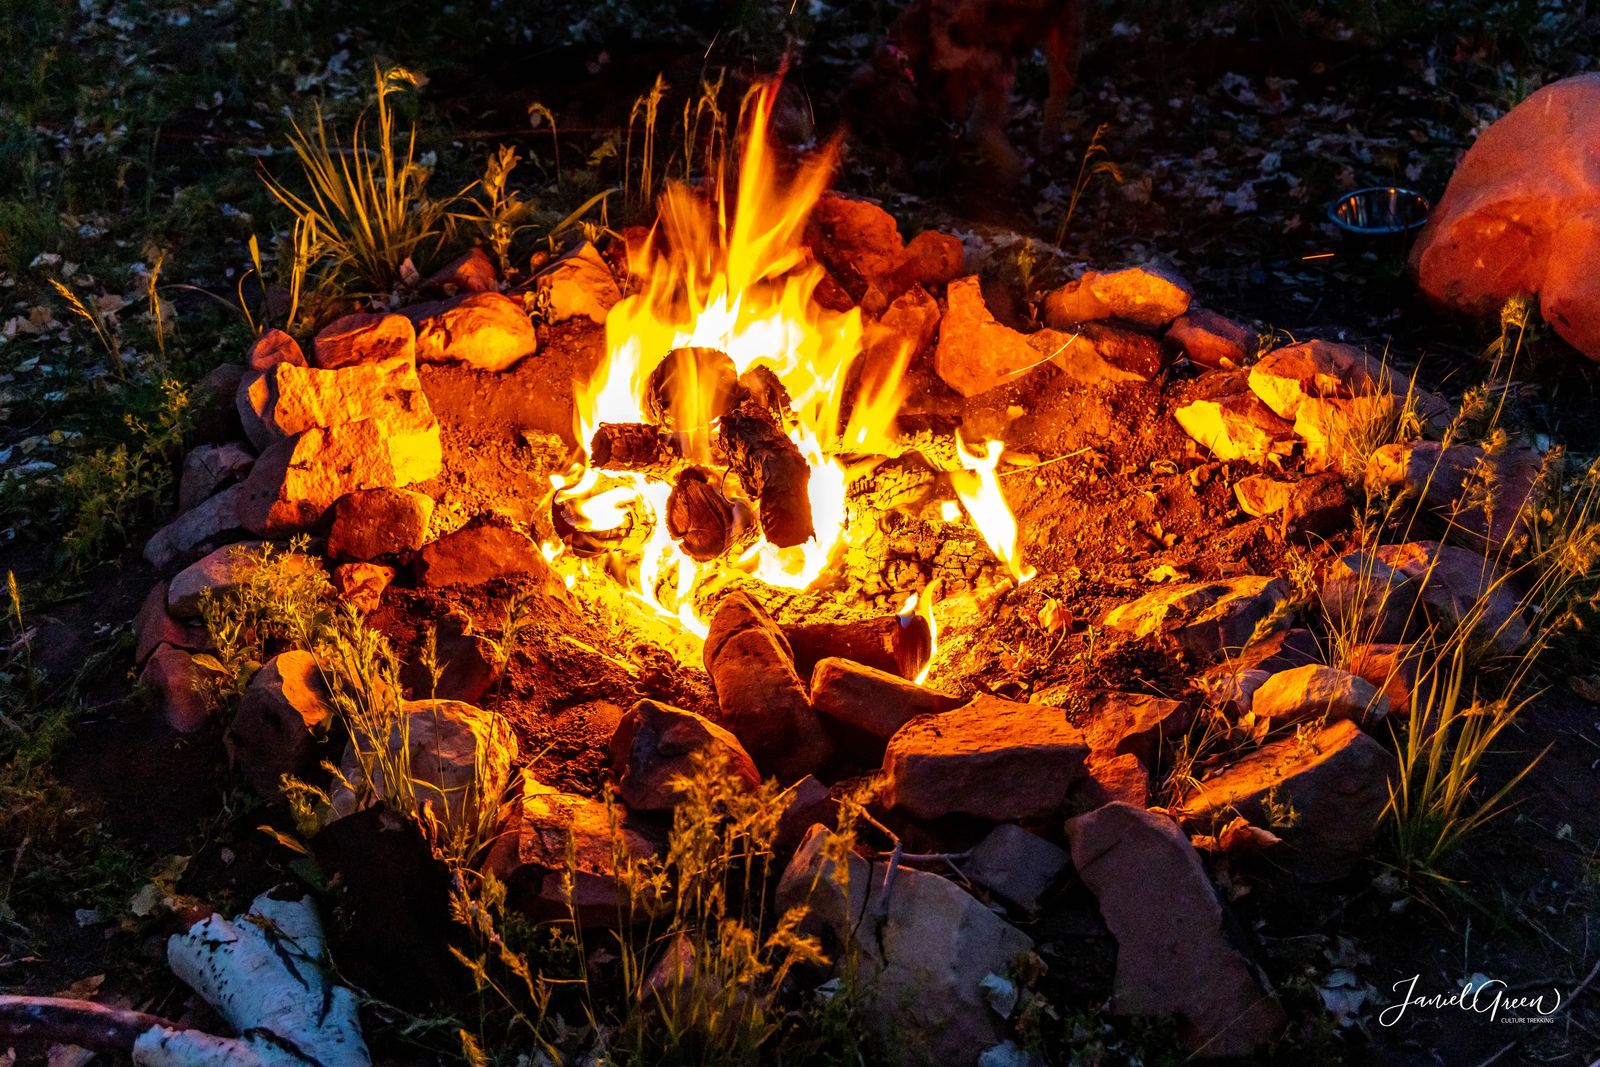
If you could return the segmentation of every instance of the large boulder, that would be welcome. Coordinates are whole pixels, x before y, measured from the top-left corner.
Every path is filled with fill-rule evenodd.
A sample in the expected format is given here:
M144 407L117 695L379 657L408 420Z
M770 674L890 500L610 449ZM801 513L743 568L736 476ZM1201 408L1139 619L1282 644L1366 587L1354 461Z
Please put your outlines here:
M1227 651L1235 651L1287 624L1288 587L1282 579L1259 576L1243 576L1208 582L1193 582L1160 587L1134 601L1112 609L1103 619L1105 626L1138 638L1159 632L1170 633L1189 654L1197 660L1207 660Z
M1600 360L1600 275L1592 269L1600 252L1600 73L1567 78L1540 89L1483 132L1462 159L1410 254L1422 291L1435 303L1472 314L1493 315L1512 295L1538 293L1544 317L1564 339L1592 359Z
M1284 1012L1255 967L1234 943L1227 915L1190 840L1169 816L1114 802L1067 822L1073 865L1099 901L1101 913L1118 944L1113 1009L1122 1014L1180 1017L1180 1037L1189 1050L1207 1056L1247 1056L1278 1037L1286 1024Z
M303 650L289 650L271 658L252 678L223 737L230 761L260 794L275 795L283 775L300 773L310 761L315 740L328 729L333 714L317 657Z
M415 305L402 312L415 325L417 361L434 363L460 363L479 370L494 372L504 371L538 349L538 337L532 322L517 302L499 292L473 292L438 302Z
M808 834L783 875L776 895L780 909L809 905L811 921L857 954L856 982L862 997L862 1020L877 1046L875 1062L895 1065L972 1064L1002 1037L1001 1022L985 995L984 983L990 974L1005 978L1015 961L1033 948L1032 940L948 879L909 867L900 867L889 880L882 865L845 852L842 871L835 866L842 849L833 834L819 825Z
M885 804L924 820L959 813L998 822L1050 817L1062 809L1069 788L1082 773L1089 748L1084 732L1072 724L1061 709L980 695L960 708L912 720L889 740L883 764Z
M1210 833L1237 816L1256 826L1268 828L1282 840L1265 854L1302 881L1319 882L1344 876L1365 854L1390 795L1390 779L1398 772L1394 756L1350 720L1343 719L1262 746L1195 785L1174 804L1174 814L1194 830Z
M393 433L416 431L435 422L410 353L331 369L305 367L286 362L273 365L267 371L251 372L242 379L235 397L237 409L251 442L259 449L310 429L378 419Z
M618 795L631 811L670 810L682 800L683 793L677 782L693 773L697 758L725 769L728 782L733 788L755 790L761 779L753 761L731 733L699 715L649 699L640 701L622 718L607 747L608 763L618 786Z

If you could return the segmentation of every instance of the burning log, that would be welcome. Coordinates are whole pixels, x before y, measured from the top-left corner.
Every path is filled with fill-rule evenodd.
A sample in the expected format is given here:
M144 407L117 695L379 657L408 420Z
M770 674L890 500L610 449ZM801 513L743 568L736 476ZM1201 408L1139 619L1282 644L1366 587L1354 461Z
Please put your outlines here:
M669 532L685 553L697 561L704 562L722 555L730 548L749 522L748 508L727 499L720 490L710 482L710 472L700 467L692 467L681 471L667 500L666 522Z
M639 470L670 465L677 459L677 450L669 436L653 425L638 423L603 423L597 429L590 443L590 462L594 467L621 470Z
M830 756L832 747L792 662L788 643L778 625L747 595L739 591L724 599L713 617L704 647L704 664L713 681L725 726L738 738L763 772L774 775L786 784L818 769Z
M741 479L747 491L759 501L759 514L765 538L776 547L788 547L802 544L815 534L808 491L810 470L805 458L771 413L754 401L748 401L723 417L720 423L721 446L729 466Z
M817 662L829 658L841 658L908 679L915 679L932 654L932 636L927 620L919 615L891 615L840 623L809 623L782 627L792 650L796 669L804 677L810 677Z
M754 403L781 423L791 413L792 399L776 373L769 366L757 365L738 377L741 403Z
M649 376L645 396L647 413L655 423L668 429L692 431L703 429L734 406L737 401L739 378L735 365L727 354L717 349L697 347L673 349L656 367Z

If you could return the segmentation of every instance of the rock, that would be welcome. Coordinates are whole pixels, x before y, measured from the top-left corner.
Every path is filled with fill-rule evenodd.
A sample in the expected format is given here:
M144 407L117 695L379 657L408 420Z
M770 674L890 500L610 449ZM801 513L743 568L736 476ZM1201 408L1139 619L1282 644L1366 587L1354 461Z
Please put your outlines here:
M328 556L337 560L365 561L381 556L409 553L423 546L434 505L433 499L425 494L405 489L381 487L347 494L335 503L326 548Z
M185 458L179 482L178 503L179 512L186 512L199 505L222 489L243 479L254 464L255 456L241 443L203 444L191 450Z
M780 798L784 806L778 822L773 845L774 853L780 855L792 853L814 825L821 824L830 829L837 828L839 806L827 786L813 775L808 775L786 789Z
M1295 491L1294 483L1274 479L1264 475L1248 475L1234 484L1235 498L1243 512L1252 517L1262 517L1283 511Z
M243 485L234 485L225 489L178 516L151 536L143 550L144 559L159 571L166 571L244 533L241 505L245 494Z
M538 337L532 322L517 302L499 292L473 292L438 302L414 305L403 311L416 328L416 360L431 363L459 363L486 372L501 372L538 350Z
M1083 731L1071 724L1062 710L1040 705L1021 704L982 694L960 708L911 721L889 740L884 760L884 803L917 818L930 819L952 814L963 814L998 822L1050 817L1062 808L1068 788L1081 774L1089 748Z
M929 288L943 287L962 273L964 267L965 249L959 238L938 231L929 230L916 234L906 245L902 261L895 267L894 274L905 279L908 284Z
M1092 752L1108 757L1124 754L1132 754L1148 767L1158 767L1161 755L1187 731L1194 718L1193 707L1186 702L1142 693L1101 690L1090 699L1085 730Z
M1560 80L1538 90L1483 132L1461 160L1411 251L1410 260L1423 293L1433 302L1462 312L1493 316L1509 298L1520 294L1539 293L1544 317L1565 340L1594 360L1600 357L1600 302L1594 299L1593 253L1600 224L1600 168L1593 151L1600 106L1600 75L1586 74Z
M430 275L420 283L419 288L424 291L441 292L445 294L488 292L497 290L499 285L498 273L494 264L483 249L474 247Z
M1108 308L1114 317L1152 328L1163 327L1188 311L1194 293L1189 283L1169 267L1153 262L1109 273L1095 273L1087 276L1087 284L1096 299Z
M1283 613L1289 602L1289 590L1283 580L1257 576L1243 576L1211 582L1196 582L1160 587L1132 602L1111 610L1103 619L1105 625L1134 637L1144 637L1158 631L1170 633L1193 659L1206 661L1225 651L1241 649L1254 640L1284 626L1288 619Z
M1372 453L1365 473L1368 492L1393 492L1415 497L1449 524L1452 530L1471 534L1497 550L1524 530L1536 504L1535 496L1544 468L1544 456L1533 448L1518 447L1491 454L1478 446L1440 444L1429 440L1409 443L1384 445Z
M683 794L673 781L687 777L695 770L697 757L708 767L722 766L732 787L741 791L758 789L761 779L753 761L731 733L699 715L651 700L641 700L624 716L607 747L610 769L618 784L618 796L631 811L671 810L682 800Z
M235 401L251 442L259 449L316 427L327 427L380 419L392 434L422 431L435 423L413 360L407 355L329 370L280 364L264 372L253 372L242 379Z
M970 397L1014 381L1048 360L1057 349L1066 349L1071 343L1071 335L1047 329L1027 336L999 322L986 306L978 277L974 275L952 281L947 289L947 306L942 318L934 357L935 369L940 378L963 396Z
M506 792L518 748L515 735L504 717L458 701L435 699L398 702L399 717L382 743L375 738L352 736L339 766L343 776L361 795L339 784L332 796L330 820L349 816L373 797L382 798L388 786L385 767L398 767L408 772L419 805L431 813L445 834L471 834L474 828L497 811ZM379 744L386 746L386 753L376 751Z
M396 574L396 569L390 566L363 562L336 565L331 572L331 579L335 590L342 599L365 615L378 609L383 593L392 582Z
M316 529L326 521L340 497L364 489L397 487L431 479L442 470L442 447L438 423L430 421L426 426L399 426L377 418L325 427L315 427L265 449L240 487L239 512L243 527L262 537L284 536Z
M1033 908L1066 868L1069 861L1067 850L1014 824L1001 824L989 832L962 865L962 873L969 879L1014 904L1026 909Z
M216 549L178 574L171 580L168 590L167 606L172 615L181 619L199 618L202 595L207 589L214 595L224 595L240 584L253 569L260 565L263 546L261 542L243 542ZM279 551L272 554L274 565L282 566L293 572L321 573L320 561L303 554Z
M276 796L283 774L299 774L310 764L314 744L327 730L333 716L328 694L316 656L301 650L290 650L270 658L251 679L223 738L231 763L261 795Z
M850 853L848 860L848 892L840 886L830 855L839 851L831 833L820 826L809 835L785 871L776 894L781 910L809 903L813 921L823 926L838 943L854 947L857 957L857 986L863 997L861 1021L875 1042L875 1063L917 1064L926 1063L969 1064L1000 1039L1000 1020L991 1007L981 985L990 974L1006 975L1016 959L1032 949L1032 940L946 878L905 866L896 871L887 900L883 901L884 869Z
M1440 628L1441 637L1467 624L1498 653L1512 656L1525 647L1531 638L1517 596L1507 578L1492 562L1469 550L1428 541L1415 541L1351 553L1330 566L1319 596L1331 619L1344 626L1358 620L1367 641L1394 642L1419 633L1428 623Z
M1149 381L1158 376L1165 365L1164 351L1159 341L1149 335L1104 322L1086 322L1077 327L1078 342L1054 360L1077 380L1090 383L1133 380ZM1109 372L1084 356L1082 342L1087 340L1099 360L1111 368Z
M233 408L232 400L247 372L237 363L229 362L214 367L196 383L190 395L190 410L192 421L187 436L188 440L195 442L221 442L239 437L242 426Z
M560 258L536 278L535 287L545 309L545 321L557 324L582 316L597 324L604 324L610 309L622 298L616 281L604 259L591 243L586 242L576 249Z
M313 339L313 362L318 369L330 370L365 364L389 363L394 361L415 362L416 334L411 320L401 314L358 312L336 319L321 330Z
M1324 539L1352 525L1352 502L1343 477L1335 470L1309 476L1296 484L1283 511L1281 530L1287 540L1305 542Z
M1246 1056L1277 1038L1287 1023L1282 1008L1264 985L1258 970L1233 943L1224 910L1191 843L1170 817L1115 802L1066 823L1074 867L1100 903L1101 913L1118 946L1113 1006L1116 1013L1146 1016L1178 1015L1181 1023L1180 1038L1187 1049L1210 1056Z
M1237 816L1277 834L1283 842L1267 854L1303 881L1326 881L1343 876L1364 856L1389 797L1389 779L1398 772L1394 757L1353 722L1342 718L1318 729L1268 743L1194 786L1175 806L1175 814L1187 825L1205 831Z
M1189 311L1177 318L1168 329L1166 336L1196 366L1212 369L1234 369L1243 367L1254 354L1257 344L1256 331L1212 311L1192 307Z
M1387 393L1373 396L1347 399L1329 398L1307 398L1299 404L1294 423L1294 433L1302 440L1308 470L1336 468L1342 471L1359 462L1364 450L1374 441L1386 435L1385 425L1396 416L1396 400Z
M1254 642L1207 670L1196 682L1213 705L1240 717L1250 713L1254 693L1273 673L1321 661L1322 651L1316 636L1304 629L1291 629L1277 632Z
M490 848L484 867L506 883L509 903L537 921L576 919L581 927L611 927L630 924L639 918L630 906L630 892L619 881L616 862L619 853L630 861L642 861L656 854L664 846L657 832L637 818L597 800L553 790L524 773L520 798L512 804L502 828Z
M1418 662L1411 654L1411 646L1391 643L1365 643L1354 646L1349 653L1347 669L1377 688L1387 701L1390 714L1405 716L1410 712L1412 699L1418 685Z
M1374 686L1354 674L1332 667L1319 664L1309 664L1272 674L1253 694L1251 710L1255 720L1267 720L1274 729L1320 719L1331 721L1347 719L1363 726L1375 725L1388 712L1387 704Z
M433 660L440 673L436 678L420 658L405 663L400 673L400 680L404 688L415 698L443 699L476 704L500 678L504 668L499 647L489 638L473 632L472 619L458 611L451 611L433 624ZM419 657L426 654L426 636Z
M891 369L902 367L931 344L938 328L940 313L937 302L921 286L913 286L895 299L877 320L866 325L863 340L864 375L873 374L875 382L886 382Z
M1379 365L1369 359L1363 351L1352 346L1318 340L1278 348L1268 353L1249 369L1249 388L1276 414L1285 419L1295 419L1302 402L1308 399L1346 399L1379 395Z
M1230 663L1217 665L1223 669L1215 673L1209 672L1196 681L1197 687L1206 694L1208 704L1234 719L1241 719L1251 714L1254 694L1271 675L1270 671L1257 668L1239 668Z
M807 223L807 241L832 278L858 303L868 304L867 291L878 288L877 299L885 301L896 294L882 291L881 280L893 273L906 262L906 251L895 218L877 204L828 192L818 200ZM916 277L906 277L905 285L917 282Z
M1112 310L1096 296L1088 282L1094 276L1092 272L1083 277L1065 284L1049 292L1043 299L1040 306L1040 318L1046 326L1057 330L1070 331L1081 323L1112 317Z
M832 754L832 745L793 666L792 650L782 631L755 601L740 591L723 599L713 616L703 650L703 661L715 687L723 721L754 759L760 769L788 784L819 769Z
M1226 376L1202 388L1201 394L1173 411L1173 417L1189 436L1221 460L1264 463L1270 455L1286 453L1292 440L1292 425L1275 414L1248 389L1237 387Z
M145 689L151 710L161 713L170 729L180 733L191 733L202 729L221 705L225 679L222 671L212 669L189 652L163 644L150 655L139 676L140 685Z
M153 586L142 603L134 621L135 647L135 665L141 667L160 646L165 645L186 651L199 651L209 649L211 642L204 626L179 621L170 614L167 607L168 583L162 579Z
M412 564L415 580L420 587L479 586L500 578L530 578L552 595L565 596L565 586L550 568L538 546L518 525L499 515L488 513L476 517L463 526L422 547Z
M1070 795L1070 807L1079 812L1091 811L1111 803L1124 803L1140 808L1148 807L1150 796L1150 772L1137 756L1127 753L1111 756L1091 752L1086 762L1086 775L1074 787Z
M268 328L261 333L252 344L247 354L246 365L250 371L265 372L281 362L303 367L307 365L307 361L298 343L287 333L277 328Z
M959 698L917 685L898 676L842 658L826 658L817 663L811 678L811 702L816 711L835 724L847 728L842 742L850 753L861 761L875 764L882 758L884 745L893 734L916 716L946 711L963 703Z

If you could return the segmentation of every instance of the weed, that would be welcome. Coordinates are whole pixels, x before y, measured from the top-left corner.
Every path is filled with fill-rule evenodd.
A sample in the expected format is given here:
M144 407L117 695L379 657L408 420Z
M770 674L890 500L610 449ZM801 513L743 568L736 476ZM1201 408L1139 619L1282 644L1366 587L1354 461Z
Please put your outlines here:
M487 161L483 175L462 199L474 206L475 211L454 213L451 217L472 224L487 243L495 258L502 278L510 278L512 241L527 226L522 222L529 216L530 204L509 187L509 178L520 160L513 147L502 145Z
M201 592L200 610L214 653L197 657L200 663L219 672L229 693L240 694L252 676L269 657L288 647L315 648L331 630L333 610L332 588L320 566L305 555L309 540L302 536L291 541L286 551L267 541L253 547L237 546L232 550L233 584L220 593L207 588Z
M1054 236L1054 242L1057 247L1063 247L1081 197L1094 178L1103 174L1119 185L1123 183L1124 176L1120 166L1110 158L1103 140L1110 126L1103 123L1096 128L1082 155L1066 210Z

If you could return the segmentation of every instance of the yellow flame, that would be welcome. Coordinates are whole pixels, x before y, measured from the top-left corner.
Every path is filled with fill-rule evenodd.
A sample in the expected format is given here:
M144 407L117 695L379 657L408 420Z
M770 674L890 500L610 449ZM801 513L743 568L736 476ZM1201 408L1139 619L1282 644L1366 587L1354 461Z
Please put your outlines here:
M1018 528L1016 520L1003 495L996 472L1005 445L999 440L987 441L982 452L970 451L958 432L956 438L957 452L964 469L952 473L952 483L963 507L984 540L999 559L1005 563L1019 584L1030 580L1038 572L1032 567L1022 563L1017 544Z
M938 624L934 609L938 579L934 579L920 594L912 593L897 614L903 620L922 618L928 627L929 637L929 646L926 660L913 680L917 685L925 684L931 672L934 658L938 649Z

